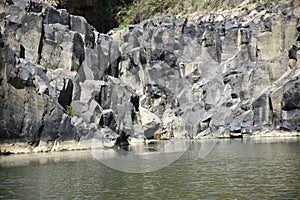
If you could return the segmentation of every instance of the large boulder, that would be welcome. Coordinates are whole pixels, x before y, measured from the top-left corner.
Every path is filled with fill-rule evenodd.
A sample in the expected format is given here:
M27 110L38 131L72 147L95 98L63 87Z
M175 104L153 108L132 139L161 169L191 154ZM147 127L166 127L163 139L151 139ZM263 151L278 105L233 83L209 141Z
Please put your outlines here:
M160 118L153 113L150 112L146 109L142 107L140 107L139 110L139 114L144 131L144 135L148 138L153 138L155 133L159 130L161 122Z
M284 87L283 91L282 106L282 112L281 116L282 124L282 128L288 130L295 130L299 131L300 129L300 117L299 113L300 107L300 83L299 78L295 80L289 81Z
M285 86L284 85L282 104L282 110L288 111L298 109L300 109L300 80L296 80L288 82Z

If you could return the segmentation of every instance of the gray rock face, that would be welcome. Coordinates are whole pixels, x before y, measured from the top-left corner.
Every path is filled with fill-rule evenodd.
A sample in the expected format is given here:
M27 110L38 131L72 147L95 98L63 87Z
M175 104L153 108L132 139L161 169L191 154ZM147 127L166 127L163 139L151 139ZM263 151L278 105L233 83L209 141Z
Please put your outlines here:
M298 33L296 27L300 16L294 13L298 7L285 10L287 14L284 18L279 15L281 6L275 6L271 9L261 6L259 10L250 10L235 17L229 16L210 15L202 16L194 20L177 19L173 17L154 18L130 27L123 34L119 42L125 59L121 61L121 79L135 81L129 83L140 95L140 104L161 118L168 116L162 123L161 129L174 132L176 137L186 136L193 137L210 133L216 135L231 132L238 132L251 134L257 131L274 129L297 130L298 116L292 112L288 114L284 110L289 107L296 109L299 102L297 86L294 81L290 82L291 76L298 77L296 64L290 66L289 50L295 43ZM288 86L290 92L286 91ZM279 89L284 87L284 91Z
M291 110L299 109L300 107L300 81L298 80L292 80L286 84L284 88L283 95L282 110L290 111Z
M217 136L231 132L252 134L257 131L279 129L294 131L300 131L300 93L298 53L291 55L292 44L299 47L299 36L298 27L300 8L281 4L267 8L263 5L258 9L244 11L234 15L222 15L213 14L201 16L197 19L178 19L174 17L163 17L146 20L140 24L134 25L112 36L98 33L83 17L70 15L63 9L57 9L46 3L38 3L25 1L14 1L10 4L0 1L0 124L0 137L2 142L12 142L21 141L36 145L41 141L80 141L98 135L108 128L114 132L133 135L142 133L149 137L159 133L180 138L185 137L192 138L211 134Z
M299 79L295 79L297 80L292 80L288 82L285 86L283 91L282 108L282 116L281 114L282 126L283 128L289 130L295 130L299 131L300 129L300 113L299 115L300 107L300 83Z

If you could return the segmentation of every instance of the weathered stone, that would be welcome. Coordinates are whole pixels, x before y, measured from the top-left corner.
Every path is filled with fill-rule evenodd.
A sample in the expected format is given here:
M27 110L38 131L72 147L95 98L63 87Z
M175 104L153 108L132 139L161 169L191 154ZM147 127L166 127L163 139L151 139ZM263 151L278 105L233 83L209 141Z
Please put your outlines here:
M21 44L24 49L24 58L33 62L36 62L39 58L39 48L40 42L42 35L42 23L43 19L41 15L42 14L35 14L31 13L26 15L22 18L22 26L20 40L20 45L21 47Z
M292 81L288 83L284 86L283 96L282 103L282 109L286 111L288 111L300 108L300 81L298 80L294 81Z
M274 112L275 109L278 113L282 108L282 104L283 92L283 87L279 87L277 88L272 92L270 96L271 100L271 107Z
M89 47L93 48L95 44L95 34L93 31L93 27L92 27L89 25L84 17L77 16L71 15L70 20L70 28L71 30L79 33L83 36L84 40L86 46Z
M106 127L106 126L111 128L112 130L116 131L121 127L119 127L115 118L116 118L114 111L111 109L107 109L109 110L103 110L102 116L100 120L99 125L102 127Z
M58 10L53 7L47 7L45 12L44 23L47 24L57 24L55 23L61 24L65 26L68 26L70 22L69 21L69 14L66 9L60 9ZM40 9L35 11L37 11L42 12L41 8L38 8Z
M72 44L73 42L72 53L73 53L72 58L72 62L71 71L78 71L78 70L85 59L84 43L83 42L81 35L77 33L75 33L73 39Z
M155 132L160 128L161 121L160 118L153 113L150 112L146 109L142 107L139 108L139 113L142 125L144 129L144 135L148 138L149 138L153 137Z
M298 26L297 8L289 7L284 2L277 7L262 6L226 16L210 14L193 19L178 19L174 16L156 17L131 26L113 36L98 33L83 17L70 15L64 10L59 10L46 3L14 1L10 4L0 4L1 31L0 38L0 135L1 141L21 141L36 145L40 142L78 141L83 142L88 138L99 137L106 133L115 138L126 138L130 134L143 134L148 138L153 137L155 133L163 133L169 137L182 138L192 138L211 134L215 136L235 132L251 134L256 131L278 129L299 131L299 75Z
M281 22L274 22L271 28L271 32L265 32L258 35L257 39L257 43L258 55L260 60L271 60L279 56L283 53L284 49L284 35L283 31L282 24Z
M102 86L105 85L103 81L90 80L86 80L81 86L82 90L81 91L81 95L80 100L84 102L86 102L90 101L90 100L95 98L95 97L100 91Z
M275 60L270 63L268 63L269 70L271 82L274 82L280 78L287 70L289 66L289 59L285 56L280 56Z
M253 102L253 106L254 122L254 126L258 126L261 127L261 126L270 124L270 119L272 115L270 108L269 101L269 97L265 94L263 94L257 99Z
M74 34L69 32L65 32L67 31L67 27L59 24L48 24L50 25L45 25L45 38L43 41L41 56L39 60L40 64L41 64L51 69L64 68L70 70L72 67L72 61L73 40Z
M300 118L300 109L293 109L295 110L286 111L282 111L281 119L282 121L282 126L281 124L282 129L290 131L294 130L299 131L300 131L300 122L299 124Z
M90 103L89 108L88 108L91 113L93 113L93 121L95 124L99 124L100 122L101 116L103 112L103 110L101 106L94 100L93 99Z

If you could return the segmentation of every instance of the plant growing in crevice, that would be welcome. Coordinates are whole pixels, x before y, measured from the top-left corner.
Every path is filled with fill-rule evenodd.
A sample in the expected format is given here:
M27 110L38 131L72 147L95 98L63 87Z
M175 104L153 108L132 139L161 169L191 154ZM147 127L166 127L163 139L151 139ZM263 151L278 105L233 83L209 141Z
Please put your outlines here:
M38 58L36 62L37 65L41 65L43 59L42 55L38 55Z
M77 114L72 110L72 106L71 105L67 105L66 108L67 108L66 111L67 115L71 117L75 116Z

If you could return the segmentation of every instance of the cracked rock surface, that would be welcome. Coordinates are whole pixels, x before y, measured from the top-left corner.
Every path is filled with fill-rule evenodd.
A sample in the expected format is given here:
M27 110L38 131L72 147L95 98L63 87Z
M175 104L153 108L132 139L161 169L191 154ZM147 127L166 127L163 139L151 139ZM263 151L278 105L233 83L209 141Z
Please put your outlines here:
M218 136L231 133L239 133L252 135L260 131L282 130L300 132L300 88L299 37L300 6L293 7L286 3L263 5L235 14L224 15L218 14L209 14L192 19L180 19L170 16L153 18L131 26L110 36L96 31L83 17L71 15L65 9L57 9L50 4L23 0L13 0L8 2L0 0L0 139L2 143L10 143L21 142L33 147L46 143L52 148L55 142L73 141L77 144L100 135L107 137L115 137L119 134L145 134L149 139L156 134L163 133L168 137L183 138L192 138L209 135Z

